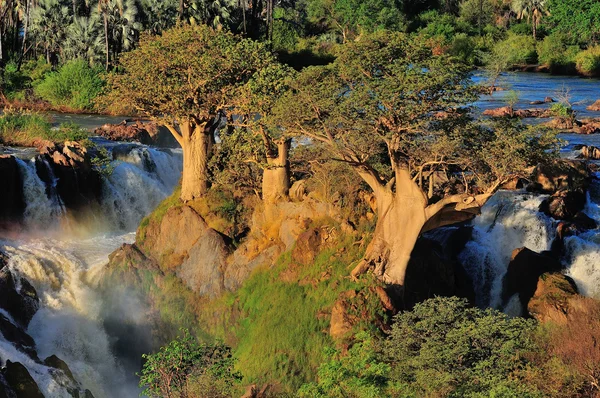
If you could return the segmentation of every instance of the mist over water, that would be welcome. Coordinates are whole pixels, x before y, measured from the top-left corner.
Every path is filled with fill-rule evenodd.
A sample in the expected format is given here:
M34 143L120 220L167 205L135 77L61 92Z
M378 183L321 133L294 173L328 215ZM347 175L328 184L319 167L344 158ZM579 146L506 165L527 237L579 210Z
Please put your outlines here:
M67 363L79 383L93 393L95 397L138 397L140 392L135 372L139 370L114 350L114 342L106 329L105 297L96 289L109 255L124 243L132 243L135 239L135 230L143 217L150 213L164 198L171 194L180 177L182 165L181 151L165 150L135 145L115 155L114 171L103 183L100 205L86 222L78 223L69 218L60 198L56 192L55 178L52 174L48 185L37 175L35 159L17 159L22 180L25 203L25 231L12 235L10 239L0 240L0 248L9 255L9 268L15 276L26 278L37 291L41 304L26 331L35 340L38 356L42 359L55 354ZM46 397L61 397L70 396L65 388L54 380L50 368L37 363L0 336L0 359L3 365L7 360L24 364ZM145 308L123 288L117 297L109 297L132 315L128 321L141 322Z

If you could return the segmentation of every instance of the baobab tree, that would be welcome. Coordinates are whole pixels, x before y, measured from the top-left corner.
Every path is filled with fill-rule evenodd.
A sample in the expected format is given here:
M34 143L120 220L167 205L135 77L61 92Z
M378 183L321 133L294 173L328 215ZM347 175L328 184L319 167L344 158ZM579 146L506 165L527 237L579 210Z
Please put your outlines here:
M384 282L403 287L410 255L420 234L437 227L472 218L503 183L524 173L527 167L550 155L554 139L543 134L532 133L528 128L505 124L494 129L473 124L460 108L476 98L477 90L470 86L467 69L446 55L434 55L426 43L399 33L378 33L343 46L335 62L326 66L310 67L301 72L291 84L292 88L274 108L280 126L288 132L324 144L332 158L348 163L372 190L377 202L377 226L364 258L352 273L356 276L372 268ZM447 178L459 183L439 187Z
M209 188L208 164L217 131L222 128L226 113L231 110L239 89L259 70L275 61L274 56L265 45L202 25L179 27L166 31L159 37L143 36L138 48L121 56L122 73L113 75L109 82L110 91L105 100L112 101L125 101L139 111L155 120L169 130L182 147L184 160L181 199L187 201L202 197Z

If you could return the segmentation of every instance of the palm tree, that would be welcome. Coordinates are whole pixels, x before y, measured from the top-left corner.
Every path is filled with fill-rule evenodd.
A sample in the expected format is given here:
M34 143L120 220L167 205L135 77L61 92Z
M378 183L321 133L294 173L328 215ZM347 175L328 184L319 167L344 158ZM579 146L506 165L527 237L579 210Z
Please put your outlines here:
M179 15L179 0L142 0L142 6L144 25L144 29L149 31L155 34L159 34L163 31L176 25Z
M103 45L105 40L102 27L100 20L100 16L95 12L89 17L75 17L73 23L68 27L64 50L65 56L69 59L85 59L91 66L102 62L103 54Z
M526 17L528 24L531 20L534 40L537 38L537 29L544 14L548 14L546 7L547 7L546 0L512 0L511 5L512 11L516 13L517 17L519 20Z
M44 48L48 64L57 62L53 57L61 52L62 46L66 36L66 29L71 23L72 18L69 12L69 7L64 6L60 0L40 0L37 6L32 11L31 21L32 27L32 32L38 41Z
M138 36L141 29L141 25L138 21L138 10L134 0L113 0L109 3L108 12L108 20L110 40L112 41L114 58L123 51L131 50L137 41Z
M193 24L202 23L220 29L228 25L231 21L232 17L231 12L238 2L237 0L190 0L185 3L184 14L184 19Z

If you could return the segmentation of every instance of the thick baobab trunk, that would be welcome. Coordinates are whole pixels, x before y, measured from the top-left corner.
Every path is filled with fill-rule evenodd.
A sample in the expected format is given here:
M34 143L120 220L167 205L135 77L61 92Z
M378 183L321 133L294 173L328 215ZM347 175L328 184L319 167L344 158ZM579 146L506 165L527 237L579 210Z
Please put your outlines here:
M394 285L403 286L408 264L412 250L427 220L427 198L423 192L412 180L408 171L400 168L396 173L395 182L396 188L393 192L391 187L379 186L374 191L377 203L378 218L375 232L372 240L368 247L364 258L351 274L355 276L371 268L376 276L385 282Z
M214 141L215 126L209 123L196 124L188 121L181 124L179 133L172 125L166 125L181 146L183 151L183 165L181 199L184 201L190 201L204 196L207 192L209 187L208 176L208 164Z
M378 219L373 238L366 251L365 256L352 272L353 278L369 270L373 270L374 274L381 280L388 284L403 287L411 254L417 240L421 233L441 226L448 225L467 220L478 214L481 207L490 198L491 194L473 196L465 194L449 196L434 204L428 205L428 197L412 179L408 170L398 168L395 173L395 191L389 186L385 186L372 175L361 170L358 172L373 189L376 198Z
M282 139L275 142L277 146L277 153L272 153L275 151L267 150L267 161L268 167L263 171L262 190L263 199L265 202L272 203L284 198L288 197L290 186L290 165L288 157L291 141L290 139Z

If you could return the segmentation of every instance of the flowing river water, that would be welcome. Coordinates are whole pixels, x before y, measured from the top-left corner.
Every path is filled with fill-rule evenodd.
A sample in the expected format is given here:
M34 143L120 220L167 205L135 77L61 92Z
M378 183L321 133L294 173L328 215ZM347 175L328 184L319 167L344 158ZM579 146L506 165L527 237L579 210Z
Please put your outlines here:
M134 397L140 394L135 375L111 349L111 339L103 323L102 306L103 298L95 288L109 254L121 245L135 240L134 232L142 218L151 212L158 203L172 192L180 177L182 160L180 151L159 149L138 145L113 162L114 172L103 184L101 206L85 227L67 221L61 199L52 186L47 187L37 174L32 151L4 148L4 152L15 153L20 159L18 163L24 185L26 233L0 235L0 248L10 254L9 267L14 273L28 279L40 296L40 308L29 325L27 332L34 338L40 359L55 354L69 365L76 379L96 397ZM504 191L495 195L484 208L482 214L473 221L474 231L472 240L467 244L460 257L474 281L478 304L500 307L501 282L513 250L525 246L535 251L548 250L558 222L537 211L544 196ZM600 98L600 81L535 74L509 74L500 80L499 85L520 92L519 108L530 107L529 102L557 96L558 91L569 90L574 107L579 116L600 116L585 110L586 106ZM600 231L594 230L567 238L566 270L584 294L600 297ZM25 365L46 397L67 397L65 389L54 380L49 368L33 360L0 336L0 361L18 361ZM91 129L107 122L114 123L123 120L81 115L54 115L57 122L72 121ZM572 156L574 144L600 145L600 136L565 135L569 144L563 151L565 157ZM600 222L600 184L595 182L590 192L586 213ZM481 109L503 106L507 91L482 97L476 105ZM112 150L116 144L96 139L98 143Z

